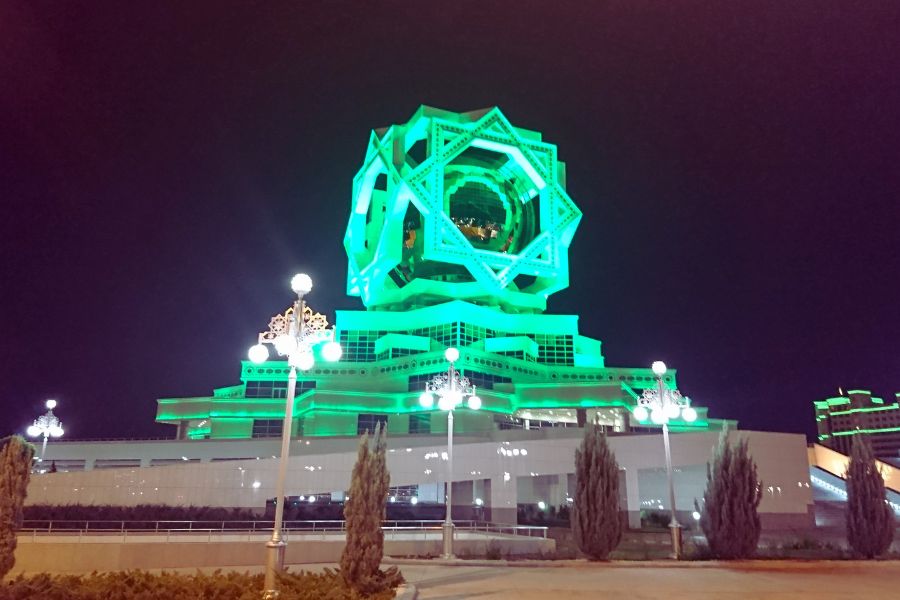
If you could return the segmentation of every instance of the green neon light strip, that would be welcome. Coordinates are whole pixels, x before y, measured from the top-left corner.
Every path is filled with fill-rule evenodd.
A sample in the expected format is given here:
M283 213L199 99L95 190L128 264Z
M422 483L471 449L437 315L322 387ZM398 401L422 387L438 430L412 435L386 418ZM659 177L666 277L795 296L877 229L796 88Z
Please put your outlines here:
M848 389L847 394L863 394L868 395L872 394L870 390L849 390Z
M900 409L900 406L894 404L886 406L855 408L841 411L837 411L830 413L833 416L855 413L880 412L887 411L891 411Z
M900 427L889 427L891 428L871 429L862 429L838 432L833 433L834 436L844 436L860 434L875 434L879 433L900 432Z
M845 397L833 397L835 398L830 398L820 401L814 401L816 408L821 409L827 409L831 406L846 404L850 403L849 399Z

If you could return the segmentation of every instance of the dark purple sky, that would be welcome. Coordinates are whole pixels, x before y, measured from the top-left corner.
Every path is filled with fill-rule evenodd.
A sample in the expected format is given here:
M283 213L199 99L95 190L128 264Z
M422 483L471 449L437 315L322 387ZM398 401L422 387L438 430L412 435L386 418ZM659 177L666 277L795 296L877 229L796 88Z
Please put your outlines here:
M45 397L56 397L69 437L165 435L153 422L156 397L209 394L213 387L238 383L239 360L273 313L287 305L289 275L305 269L317 283L309 301L322 312L362 306L344 295L345 259L341 243L350 201L351 178L362 162L369 129L405 120L422 103L460 111L499 104L514 124L542 131L568 165L569 192L585 214L571 251L571 289L550 298L551 312L580 314L582 333L602 339L608 365L640 366L660 357L679 370L681 388L715 416L737 418L745 428L813 432L812 400L834 393L838 386L864 387L891 398L900 388L900 4L893 2L527 2L411 2L201 3L61 3L12 0L0 5L0 434L22 430L41 410Z

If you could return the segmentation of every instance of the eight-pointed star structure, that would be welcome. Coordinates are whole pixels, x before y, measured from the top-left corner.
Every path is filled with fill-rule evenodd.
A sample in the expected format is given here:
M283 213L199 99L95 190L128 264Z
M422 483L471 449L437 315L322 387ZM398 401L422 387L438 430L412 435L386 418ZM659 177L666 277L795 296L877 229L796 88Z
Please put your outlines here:
M568 286L568 249L582 214L565 191L565 165L557 159L556 146L543 141L540 133L512 126L498 107L461 114L422 106L408 122L372 132L363 166L354 178L352 211L344 242L349 259L348 294L360 296L367 307L417 307L457 299L498 306L513 312L537 312L545 310L547 296Z

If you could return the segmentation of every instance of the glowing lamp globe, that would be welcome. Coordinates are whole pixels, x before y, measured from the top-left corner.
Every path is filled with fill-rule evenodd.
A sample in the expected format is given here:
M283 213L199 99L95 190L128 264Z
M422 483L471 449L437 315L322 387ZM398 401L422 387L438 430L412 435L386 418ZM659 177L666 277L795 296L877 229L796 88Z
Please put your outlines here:
M306 371L310 369L314 366L314 358L311 352L307 351L298 353L292 357L292 365L301 370Z
M248 357L250 361L256 364L260 364L266 362L269 357L269 351L265 344L256 344L249 349L248 353Z
M460 405L463 401L463 396L461 392L457 390L450 390L445 394L452 407L456 407Z
M50 410L54 409L57 405L57 401L53 399L48 399L45 404L46 408L50 409Z
M637 406L633 411L634 417L639 421L646 421L649 417L649 413L646 407L642 406Z
M476 395L473 395L468 398L467 403L468 408L472 410L479 410L482 405L482 401L480 397Z
M426 409L431 409L434 405L434 398L432 394L428 392L423 392L419 398L419 402L420 406Z
M50 429L50 435L55 438L61 437L64 433L64 431L62 427L58 426L55 426Z
M328 362L337 362L342 357L342 346L337 342L333 341L329 341L322 347L322 357Z
M447 361L452 363L456 362L459 358L459 351L455 348L450 347L445 352L445 357Z
M654 408L651 412L650 417L651 421L655 424L663 424L666 420L664 411L660 408Z
M447 411L452 410L454 406L450 399L445 395L439 397L438 404L438 408L443 411Z
M667 371L667 367L663 361L654 361L651 366L653 373L658 377L662 377Z
M296 274L291 280L291 289L300 296L303 296L307 294L312 290L313 284L311 278L306 274L300 273L302 274Z
M689 406L682 410L682 417L685 422L694 422L697 418L697 414L696 410Z
M274 345L277 352L282 355L290 355L296 348L296 342L295 338L289 335L283 334L277 336L274 341Z
M41 429L35 425L31 425L26 430L28 435L32 437L36 437L40 435L41 435Z
M680 408L677 404L671 403L665 407L665 412L667 419L672 420L678 418L681 412Z

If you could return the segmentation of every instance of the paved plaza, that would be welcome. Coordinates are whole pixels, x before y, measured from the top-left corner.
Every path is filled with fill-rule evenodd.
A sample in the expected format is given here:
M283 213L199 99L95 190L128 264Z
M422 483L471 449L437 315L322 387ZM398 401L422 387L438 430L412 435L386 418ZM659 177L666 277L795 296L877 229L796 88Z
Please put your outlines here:
M653 599L812 599L819 600L852 598L856 600L900 598L900 562L814 561L756 561L749 563L718 564L704 563L612 563L600 565L584 563L561 567L465 567L405 564L400 567L408 581L416 585L422 600L502 599L529 600L560 600L572 598L648 600Z

